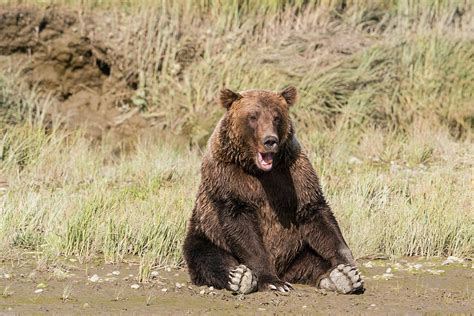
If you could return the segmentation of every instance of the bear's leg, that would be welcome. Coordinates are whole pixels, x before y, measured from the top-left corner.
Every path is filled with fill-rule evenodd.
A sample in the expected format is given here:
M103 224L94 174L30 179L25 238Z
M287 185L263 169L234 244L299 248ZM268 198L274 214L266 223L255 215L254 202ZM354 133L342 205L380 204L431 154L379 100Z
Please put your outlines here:
M313 250L307 247L297 256L284 274L282 279L288 282L308 284L316 286L320 288L345 294L354 293L359 293L363 291L363 283L359 271L350 265L340 265L331 270L331 263L320 256Z
M197 285L207 285L220 289L224 288L244 294L248 294L257 290L257 278L253 272L244 265L238 263L238 261L229 253L213 244L211 241L201 234L195 234L191 233L186 237L184 245L184 256L188 267L192 282Z

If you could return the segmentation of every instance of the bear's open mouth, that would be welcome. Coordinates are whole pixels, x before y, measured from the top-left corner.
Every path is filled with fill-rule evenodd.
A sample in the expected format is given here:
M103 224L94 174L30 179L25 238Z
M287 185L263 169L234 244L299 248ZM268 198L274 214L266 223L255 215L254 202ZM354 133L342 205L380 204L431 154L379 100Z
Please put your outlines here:
M259 168L265 171L269 171L272 167L273 159L273 153L269 152L270 153L262 153L258 152L257 157L257 164Z

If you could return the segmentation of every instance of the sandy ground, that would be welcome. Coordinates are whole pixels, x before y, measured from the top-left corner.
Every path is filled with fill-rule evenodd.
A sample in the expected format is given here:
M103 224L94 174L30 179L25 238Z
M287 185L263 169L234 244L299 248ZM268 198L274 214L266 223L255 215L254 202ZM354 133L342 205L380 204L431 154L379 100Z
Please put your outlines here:
M115 265L106 265L80 264L74 259L65 260L61 267L53 267L43 271L36 269L32 261L3 261L0 265L0 314L51 313L71 313L90 314L103 313L126 314L147 314L151 313L170 314L259 314L263 313L330 314L354 313L379 314L461 313L468 314L474 313L474 268L471 261L457 262L446 265L441 264L444 259L411 258L394 261L375 260L358 262L366 281L366 292L361 295L341 295L321 291L309 286L295 285L295 292L284 295L273 292L256 293L245 296L235 295L227 291L191 285L186 269L161 268L152 272L153 278L147 283L139 283L135 280L138 273L138 265L134 263Z

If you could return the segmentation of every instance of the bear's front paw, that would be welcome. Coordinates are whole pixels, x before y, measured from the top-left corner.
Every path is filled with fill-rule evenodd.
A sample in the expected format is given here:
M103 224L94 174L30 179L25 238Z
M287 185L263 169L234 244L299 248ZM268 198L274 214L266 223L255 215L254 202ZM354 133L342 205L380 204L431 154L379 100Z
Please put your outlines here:
M289 292L294 289L293 288L293 287L290 283L279 280L277 277L269 276L261 276L259 280L259 290L269 290L281 292L285 293Z
M364 289L364 283L361 277L360 273L354 266L341 264L331 271L327 277L323 278L320 282L319 287L326 290L335 291L344 294L358 293L362 293Z
M248 294L253 292L257 290L257 277L249 268L244 265L240 265L235 268L229 272L229 277L230 281L228 283L229 289L235 292L242 294Z

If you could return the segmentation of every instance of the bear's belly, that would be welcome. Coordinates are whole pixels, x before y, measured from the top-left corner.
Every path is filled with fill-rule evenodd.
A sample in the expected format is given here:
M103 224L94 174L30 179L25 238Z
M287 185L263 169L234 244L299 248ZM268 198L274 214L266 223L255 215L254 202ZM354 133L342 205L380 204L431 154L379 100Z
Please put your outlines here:
M274 211L270 205L267 204L259 210L259 222L264 244L265 247L271 257L273 263L279 273L286 269L286 268L301 250L304 244L301 232L298 228L293 219L290 212L286 213L285 210Z

